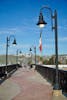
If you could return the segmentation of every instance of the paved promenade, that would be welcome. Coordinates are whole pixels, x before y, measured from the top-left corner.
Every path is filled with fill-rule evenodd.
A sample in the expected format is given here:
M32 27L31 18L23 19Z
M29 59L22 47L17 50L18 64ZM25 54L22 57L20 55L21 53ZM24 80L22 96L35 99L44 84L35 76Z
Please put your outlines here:
M52 88L50 84L46 82L47 81L43 79L40 74L39 74L35 71L33 69L19 68L13 75L1 84L0 89L0 100L52 100Z
M53 91L52 86L44 79L43 78L37 71L34 71L34 69L20 68L12 75L12 76L3 82L0 86L0 100L54 100L52 99L53 97L52 93ZM56 100L67 100L65 99L57 99L56 97Z

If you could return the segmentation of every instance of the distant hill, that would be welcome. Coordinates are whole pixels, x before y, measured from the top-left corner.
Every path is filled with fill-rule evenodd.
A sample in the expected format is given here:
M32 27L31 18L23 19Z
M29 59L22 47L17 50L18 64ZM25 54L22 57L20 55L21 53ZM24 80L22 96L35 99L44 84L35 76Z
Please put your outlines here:
M14 55L8 55L8 62L11 64L15 64L16 62L16 56ZM6 64L6 55L0 55L0 64Z

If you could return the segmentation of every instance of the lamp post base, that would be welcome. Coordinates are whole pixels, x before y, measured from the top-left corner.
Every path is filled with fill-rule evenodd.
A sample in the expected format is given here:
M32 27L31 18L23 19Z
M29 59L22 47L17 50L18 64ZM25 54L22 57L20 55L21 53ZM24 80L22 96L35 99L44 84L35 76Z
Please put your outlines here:
M53 91L53 95L56 96L62 95L62 90L60 88L59 84L57 82L54 86Z
M6 77L8 77L8 72L6 70L5 73Z
M66 97L62 94L62 90L53 90L53 95L52 100L66 100Z
M53 90L53 96L58 96L62 95L62 90Z

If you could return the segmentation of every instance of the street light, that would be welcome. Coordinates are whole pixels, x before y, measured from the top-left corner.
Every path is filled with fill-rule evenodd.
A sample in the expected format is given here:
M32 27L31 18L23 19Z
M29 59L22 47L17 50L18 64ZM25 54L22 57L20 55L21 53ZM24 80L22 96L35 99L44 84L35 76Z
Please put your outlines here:
M29 49L31 57L31 63L32 61L32 48Z
M15 45L17 44L16 41L15 37L12 35L11 34L9 38L7 35L6 42L6 64L5 73L7 76L7 71L8 59L8 49L10 40L13 36L14 39L12 44Z
M34 46L33 49L34 49L35 59L35 66L36 64L36 46ZM31 58L32 60L32 48L30 48Z
M34 47L35 59L35 67L36 65L36 46Z
M16 62L18 65L18 54L21 53L19 54L23 53L18 49L17 48L16 55Z
M44 8L50 11L51 17L52 30L56 31L55 32L55 54L56 58L55 58L56 72L56 78L54 88L55 90L59 90L60 88L59 87L59 83L58 70L58 37L57 33L58 35L57 30L57 11L55 9L54 14L54 16L52 10L50 10L52 9L46 6L45 6L41 8L40 11L39 20L37 24L40 28L43 28L47 23L44 21L42 11ZM53 25L54 23L54 27Z
M32 49L34 49L34 55L35 53L34 58L34 63L36 68L36 46L32 46L34 47L30 48L31 59L31 63L33 59L32 58ZM32 66L31 65L31 67L32 67Z

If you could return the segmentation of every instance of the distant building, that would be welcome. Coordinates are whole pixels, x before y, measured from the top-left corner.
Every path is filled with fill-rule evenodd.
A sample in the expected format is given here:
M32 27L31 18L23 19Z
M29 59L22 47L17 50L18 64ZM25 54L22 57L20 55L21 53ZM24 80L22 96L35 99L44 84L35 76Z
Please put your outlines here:
M67 64L67 54L62 54L64 55L58 55L58 62L60 62L62 64ZM54 61L55 63L55 55L52 56Z
M63 54L65 55L60 55L59 54L58 59L61 63L62 64L67 64L67 54Z
M63 55L58 55L58 62L61 64L67 64L67 54L61 54ZM48 61L52 58L55 65L55 55L50 55L52 56L43 56L44 61L45 60L49 60Z

